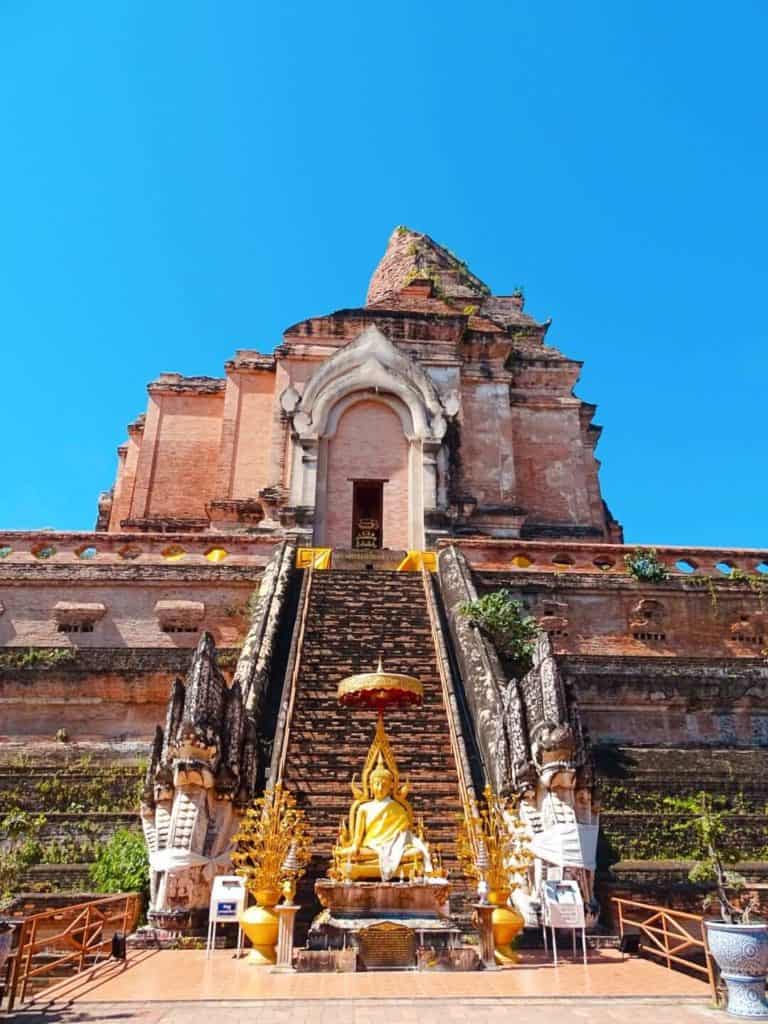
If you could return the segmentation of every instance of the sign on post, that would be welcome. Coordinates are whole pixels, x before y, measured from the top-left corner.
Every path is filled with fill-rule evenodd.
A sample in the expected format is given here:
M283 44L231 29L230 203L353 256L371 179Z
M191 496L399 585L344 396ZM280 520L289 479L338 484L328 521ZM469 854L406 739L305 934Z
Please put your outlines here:
M573 954L576 955L576 930L581 929L584 964L587 962L584 906L582 896L577 882L573 880L546 880L543 884L543 932L545 948L547 944L546 931L548 926L551 930L553 953L553 962L557 964L556 928L568 928L572 930Z
M212 950L215 946L216 933L217 925L221 923L238 923L238 931L237 950L239 955L242 948L242 930L239 924L239 918L245 908L246 896L245 879L239 876L231 876L221 875L215 877L213 881L209 911L209 918L206 957L210 956Z

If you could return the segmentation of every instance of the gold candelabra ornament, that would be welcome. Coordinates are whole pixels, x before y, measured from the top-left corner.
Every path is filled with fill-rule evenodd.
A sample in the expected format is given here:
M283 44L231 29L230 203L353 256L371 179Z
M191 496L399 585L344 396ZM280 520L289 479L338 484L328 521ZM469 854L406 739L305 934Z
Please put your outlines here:
M257 903L241 915L241 925L254 946L248 962L258 964L275 963L275 946L278 934L278 918L273 910L283 892L287 902L292 902L297 879L302 875L310 858L312 838L303 812L296 807L294 797L278 783L261 797L256 799L244 816L234 840L235 848L231 858L237 872L246 878L246 886Z
M295 843L291 843L288 853L282 865L282 871L284 878L282 885L283 898L285 905L293 905L296 890L297 880L302 869L298 857Z
M475 802L460 822L456 841L458 859L463 873L477 882L480 901L494 905L493 926L497 962L508 963L516 959L510 944L525 924L521 914L507 905L512 891L518 887L516 876L526 871L534 858L525 841L524 828L516 811L516 803L497 796L486 786L480 804Z

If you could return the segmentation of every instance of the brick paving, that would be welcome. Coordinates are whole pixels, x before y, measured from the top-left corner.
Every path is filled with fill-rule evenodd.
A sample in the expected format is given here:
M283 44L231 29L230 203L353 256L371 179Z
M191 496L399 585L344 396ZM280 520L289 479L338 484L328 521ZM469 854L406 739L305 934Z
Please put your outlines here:
M692 1024L724 1017L709 1007L709 991L705 983L639 958L624 959L613 949L590 954L589 965L564 960L556 969L539 951L524 952L518 965L501 971L439 974L435 973L387 972L348 974L276 974L265 968L253 967L224 949L207 959L201 951L145 951L132 953L127 966L110 962L44 992L39 1008L29 1008L13 1019L28 1024L123 1024L232 1024L257 1021L261 1024L361 1024L491 1022L514 1020L516 1024L557 1021L561 1024L580 1024L587 1021L669 1024Z
M656 999L628 998L598 999L542 999L531 1001L515 999L405 999L256 1001L189 1003L109 1003L76 1005L46 1012L23 1012L13 1019L21 1024L192 1024L303 1024L461 1024L509 1024L547 1024L556 1019L558 1024L583 1024L594 1021L606 1024L701 1024L725 1019L722 1011L712 1010L705 1003L663 997Z

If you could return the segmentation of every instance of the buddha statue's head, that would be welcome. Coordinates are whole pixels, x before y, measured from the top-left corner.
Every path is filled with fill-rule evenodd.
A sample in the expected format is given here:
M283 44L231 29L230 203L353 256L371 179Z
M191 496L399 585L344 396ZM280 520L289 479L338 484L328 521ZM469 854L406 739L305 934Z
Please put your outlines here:
M369 778L370 791L374 799L381 800L391 795L394 785L394 777L392 773L385 765L380 755L377 763Z

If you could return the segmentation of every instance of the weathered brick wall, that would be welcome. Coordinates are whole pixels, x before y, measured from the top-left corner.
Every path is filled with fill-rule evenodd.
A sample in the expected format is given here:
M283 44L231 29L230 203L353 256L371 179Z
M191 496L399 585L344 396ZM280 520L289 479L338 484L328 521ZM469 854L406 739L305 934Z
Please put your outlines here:
M745 582L722 577L709 584L706 579L677 574L660 583L639 582L622 572L584 573L564 567L565 571L552 571L552 565L539 572L535 567L519 572L481 570L477 575L482 593L508 587L536 617L550 616L559 620L553 640L557 653L600 657L623 656L642 658L752 659L755 667L766 666L765 677L768 681L768 666L761 652L768 641L768 618L764 597ZM612 555L623 566L621 550ZM561 557L572 557L565 547ZM507 557L511 560L516 555L511 550ZM764 582L768 592L768 574Z
M71 660L35 663L27 667L0 666L0 711L1 717L0 754L6 748L17 750L22 741L53 742L59 730L65 730L70 742L148 743L157 725L164 721L170 682L188 671L191 653L188 649L173 651L158 649L79 649ZM225 674L230 677L235 665L234 652L220 652L227 667Z
M272 475L270 464L270 450L275 381L274 374L240 375L237 380L238 390L238 405L235 432L234 460L231 468L229 489L217 492L217 497L248 498L256 497L261 489L275 482L280 478Z
M152 386L145 427L139 457L131 513L133 519L149 516L205 517L207 505L215 495L216 474L220 442L224 395L223 387L214 393L199 390L177 393Z
M141 578L153 575L137 565L125 581L103 574L101 579L70 581L65 587L53 577L47 584L42 580L31 586L4 585L0 581L0 599L6 611L0 617L0 646L24 646L98 648L146 647L193 648L199 637L194 633L166 633L154 609L158 601L196 602L204 605L204 617L195 625L212 633L218 646L233 647L241 642L245 620L245 606L254 588L254 572L249 578L227 582L211 580L210 584L199 581L186 581L170 573L163 579L157 576L151 581ZM92 632L67 633L59 631L53 607L62 599L68 602L104 604L107 613L94 622Z
M462 375L462 408L460 416L460 458L461 476L454 484L458 493L471 493L481 505L512 504L524 504L517 485L515 465L517 438L513 436L513 424L509 398L509 382L503 378L497 379L481 374L476 378L471 367L466 367ZM489 472L489 466L494 466L494 472Z
M703 791L713 795L720 803L734 811L763 812L768 808L768 747L734 748L692 746L679 748L599 746L594 748L604 809L611 811L647 811L674 810L672 804L675 800L695 797Z
M109 530L113 532L119 532L121 521L130 518L134 492L135 481L143 432L143 422L141 427L129 426L128 431L128 438L125 444L125 453L118 463L118 472L115 483L113 504L110 517Z
M673 858L696 857L700 845L694 819L690 813L682 814L661 809L655 813L627 811L601 814L602 863L605 867L619 860L661 860ZM764 814L728 814L725 818L726 830L720 847L726 856L754 859L768 858L768 817Z
M511 411L516 470L521 504L527 509L531 520L570 523L592 524L601 531L604 518L602 509L590 507L590 483L597 478L597 466L590 446L583 445L580 435L580 404L574 401L570 408L557 405L529 408L522 404L513 405Z

